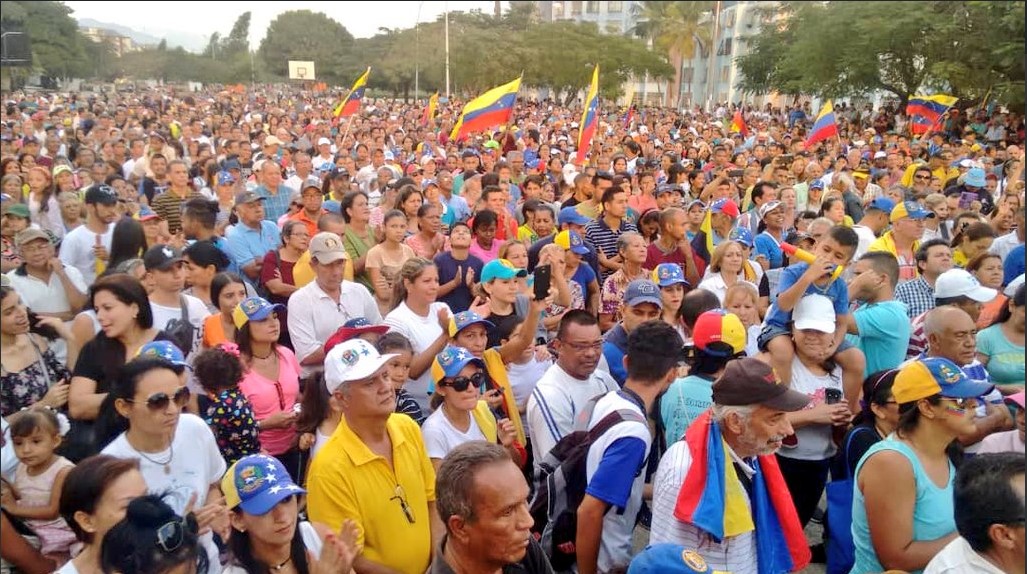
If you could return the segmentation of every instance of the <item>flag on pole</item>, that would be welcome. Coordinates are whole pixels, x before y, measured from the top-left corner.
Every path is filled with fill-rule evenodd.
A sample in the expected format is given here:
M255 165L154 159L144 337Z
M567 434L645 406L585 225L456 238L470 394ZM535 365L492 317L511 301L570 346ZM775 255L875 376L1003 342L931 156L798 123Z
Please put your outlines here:
M451 141L456 141L469 133L483 130L506 123L510 119L522 78L518 78L508 83L490 90L465 105L450 135Z
M917 96L909 100L906 110L907 114L910 118L910 130L915 135L928 133L939 128L945 113L957 102L959 98L943 94L936 94L927 96Z
M439 93L436 91L429 99L423 114L421 121L422 125L428 125L431 120L434 119L437 109L439 97Z
M584 165L587 152L590 146L597 127L599 106L598 91L599 65L597 64L594 69L591 82L585 102L580 128L577 146L576 159L575 163L580 166Z
M362 98L364 93L371 68L369 66L364 73L358 78L347 95L336 107L333 113L334 118L348 117L354 115L359 109Z
M735 133L740 133L744 138L748 138L748 128L745 122L741 109L739 108L733 116L730 128L730 132Z
M838 135L838 129L832 103L831 100L827 100L821 109L805 142L805 146L808 148L818 142Z

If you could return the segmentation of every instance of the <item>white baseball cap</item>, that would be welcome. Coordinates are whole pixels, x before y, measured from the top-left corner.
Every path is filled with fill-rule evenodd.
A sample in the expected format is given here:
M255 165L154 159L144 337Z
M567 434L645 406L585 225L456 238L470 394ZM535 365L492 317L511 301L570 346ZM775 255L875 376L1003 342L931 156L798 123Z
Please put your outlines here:
M567 185L574 186L574 181L578 174L576 167L573 163L568 163L563 166L562 171L563 178Z
M975 277L965 270L956 268L946 271L937 278L935 286L935 299L943 299L964 296L980 303L986 303L994 299L997 294L996 290L982 286Z
M1016 292L1020 286L1024 284L1025 280L1025 274L1020 274L1007 285L1003 292L1006 296L1010 298L1014 297Z
M318 146L323 145L331 145L331 140L330 140L326 137L322 137L317 140L317 144Z
M873 159L886 159L887 157L887 153L883 151L878 151L874 153Z
M834 333L836 329L835 311L831 300L822 295L812 294L800 299L793 312L794 325L796 329L803 330L810 329L826 333Z
M331 349L325 358L324 365L324 375L326 388L331 394L344 383L367 379L376 373L391 359L398 355L394 354L381 355L367 340L357 338L340 343Z

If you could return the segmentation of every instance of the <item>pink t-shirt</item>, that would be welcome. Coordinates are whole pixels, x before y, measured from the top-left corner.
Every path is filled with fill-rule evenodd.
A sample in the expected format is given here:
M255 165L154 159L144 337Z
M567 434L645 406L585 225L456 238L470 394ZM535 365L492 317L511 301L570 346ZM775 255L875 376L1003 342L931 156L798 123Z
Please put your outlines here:
M300 367L295 355L292 351L278 344L276 348L279 359L279 374L277 382L270 380L253 370L247 371L239 386L252 405L255 417L259 422L280 411L291 411L294 407L299 390ZM261 445L269 454L278 455L289 451L294 444L296 437L295 427L260 430Z
M477 257L486 263L498 258L498 251L505 241L494 239L492 245L492 249L487 251L479 244L477 240L472 240L469 250L469 253Z

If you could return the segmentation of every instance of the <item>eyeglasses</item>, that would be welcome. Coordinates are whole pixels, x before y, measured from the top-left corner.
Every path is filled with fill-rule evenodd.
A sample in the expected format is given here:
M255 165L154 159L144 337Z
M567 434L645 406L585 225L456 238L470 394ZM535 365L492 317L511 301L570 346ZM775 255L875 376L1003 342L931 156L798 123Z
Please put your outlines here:
M400 506L405 516L409 523L414 524L415 522L415 518L413 512L406 499L405 492L401 486L397 484L396 488L394 492L394 496L389 499L399 501Z
M584 343L562 342L562 344L577 352L583 352L591 350L596 351L601 350L603 345L602 339L597 341L588 343Z
M473 374L469 377L460 376L442 381L441 385L447 386L457 392L464 392L471 386L480 387L486 383L486 375L480 371Z
M916 180L930 180L931 178L931 176L915 175L914 178Z
M173 553L179 549L185 541L187 533L195 534L197 530L197 526L194 519L190 517L181 517L166 523L158 528L156 532L157 538L156 545L164 552L169 554Z
M162 392L156 393L152 395L145 400L145 404L150 410L157 411L166 409L172 401L180 408L184 407L190 399L191 393L188 387L182 386L170 396L166 393ZM130 399L126 399L127 402L134 403L138 401Z

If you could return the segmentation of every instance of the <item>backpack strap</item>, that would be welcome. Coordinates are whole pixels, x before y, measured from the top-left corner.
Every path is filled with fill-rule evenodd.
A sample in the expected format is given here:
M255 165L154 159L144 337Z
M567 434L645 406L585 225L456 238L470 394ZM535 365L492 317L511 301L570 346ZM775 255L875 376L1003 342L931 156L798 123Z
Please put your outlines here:
M632 410L626 409L619 409L608 414L596 424L597 425L588 431L589 442L594 442L613 427L622 422L630 421L639 422L644 424L645 420Z

